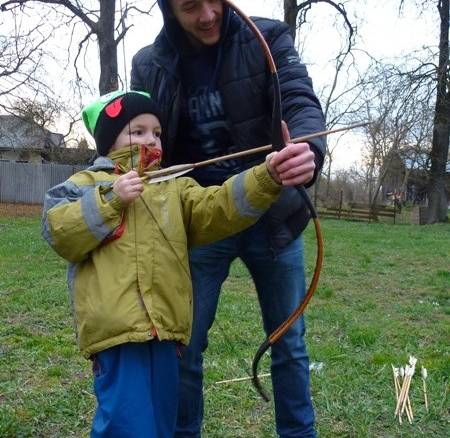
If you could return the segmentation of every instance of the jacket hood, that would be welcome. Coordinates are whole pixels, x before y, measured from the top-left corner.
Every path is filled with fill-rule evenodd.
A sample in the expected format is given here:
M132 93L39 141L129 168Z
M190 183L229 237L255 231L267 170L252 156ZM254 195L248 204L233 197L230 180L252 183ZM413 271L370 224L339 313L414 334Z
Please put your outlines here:
M170 7L168 3L168 0L158 0L157 2L163 15L165 21L168 14L170 10Z
M169 0L157 0L157 2L162 13L164 20L165 23L167 19L171 19L171 11L169 3ZM228 5L224 5L224 16L228 14L230 9Z

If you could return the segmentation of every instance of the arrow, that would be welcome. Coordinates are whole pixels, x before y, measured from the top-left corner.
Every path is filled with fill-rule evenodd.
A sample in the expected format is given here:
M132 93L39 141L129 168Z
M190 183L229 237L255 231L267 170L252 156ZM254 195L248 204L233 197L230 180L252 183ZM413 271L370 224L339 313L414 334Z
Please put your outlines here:
M181 164L154 171L144 172L143 180L145 179L149 183L155 183L174 178L182 175L194 169L206 166L223 161L242 157L272 150L272 145L266 145L264 146L258 147L218 157L194 163ZM328 130L318 132L298 137L290 140L293 144L304 142L319 137L349 130L368 125L368 122L363 122L339 128Z

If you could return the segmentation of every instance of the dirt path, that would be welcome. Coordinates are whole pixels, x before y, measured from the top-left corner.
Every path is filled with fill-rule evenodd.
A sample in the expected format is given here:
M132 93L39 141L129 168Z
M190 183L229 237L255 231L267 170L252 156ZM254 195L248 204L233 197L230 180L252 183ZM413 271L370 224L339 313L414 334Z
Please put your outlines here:
M18 204L4 203L0 203L0 217L29 217L40 216L42 211L42 205L40 204L28 205L30 204Z

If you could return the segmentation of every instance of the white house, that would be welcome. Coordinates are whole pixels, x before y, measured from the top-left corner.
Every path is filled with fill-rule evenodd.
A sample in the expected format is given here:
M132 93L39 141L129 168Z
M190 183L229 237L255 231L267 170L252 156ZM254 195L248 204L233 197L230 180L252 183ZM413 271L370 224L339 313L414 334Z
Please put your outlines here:
M54 133L36 124L18 116L12 115L0 115L0 161L38 163L42 163L43 159L41 153L47 149L54 147L58 147L65 148L64 136L62 134Z

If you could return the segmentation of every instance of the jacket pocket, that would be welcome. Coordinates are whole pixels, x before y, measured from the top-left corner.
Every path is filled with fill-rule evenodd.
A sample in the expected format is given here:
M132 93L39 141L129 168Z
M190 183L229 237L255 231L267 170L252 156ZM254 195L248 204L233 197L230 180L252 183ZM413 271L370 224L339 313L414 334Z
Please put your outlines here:
M294 240L301 234L308 224L310 219L310 213L300 193L293 187L285 187L281 192L279 198L275 201L267 212L264 217L269 234L272 249L276 252L282 249Z

